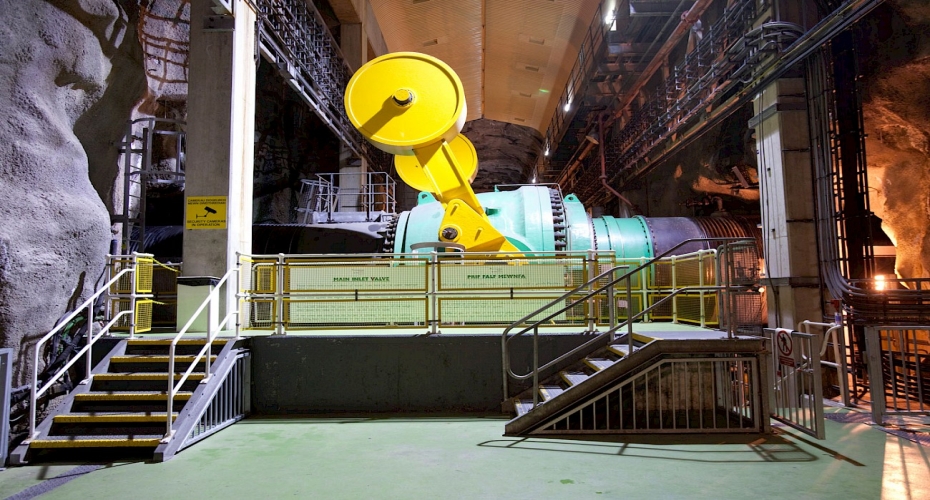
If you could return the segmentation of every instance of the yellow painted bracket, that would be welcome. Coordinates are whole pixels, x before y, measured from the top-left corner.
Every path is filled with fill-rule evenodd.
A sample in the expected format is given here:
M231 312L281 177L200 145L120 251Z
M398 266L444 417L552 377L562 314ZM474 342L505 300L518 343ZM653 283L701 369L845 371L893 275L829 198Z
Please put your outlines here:
M477 156L472 144L460 133L466 113L464 90L459 78L449 66L434 57L416 53L392 53L372 60L357 71L348 84L345 97L347 115L355 127L375 146L395 155L395 163L399 176L413 188L432 193L445 209L438 236L439 241L460 243L467 252L505 252L513 256L523 255L491 223L470 185L477 170Z

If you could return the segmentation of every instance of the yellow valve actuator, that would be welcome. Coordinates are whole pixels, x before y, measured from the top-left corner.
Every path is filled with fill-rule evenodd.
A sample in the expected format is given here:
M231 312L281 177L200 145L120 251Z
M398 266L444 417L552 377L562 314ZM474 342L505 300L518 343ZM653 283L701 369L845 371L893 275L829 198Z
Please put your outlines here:
M464 89L460 80L451 67L430 55L408 52L398 52L381 56L362 66L349 81L345 94L345 107L349 120L370 142L383 151L397 155L413 155L415 149L445 140L450 143L464 126L467 112Z
M379 57L362 66L349 81L345 95L345 107L349 120L372 144L384 151L395 155L395 165L400 176L407 184L416 189L431 192L446 209L437 237L440 241L460 243L468 251L520 253L490 222L470 185L477 170L477 155L471 142L459 133L464 125L466 114L466 101L461 81L450 67L438 59L425 54L409 52L398 52Z

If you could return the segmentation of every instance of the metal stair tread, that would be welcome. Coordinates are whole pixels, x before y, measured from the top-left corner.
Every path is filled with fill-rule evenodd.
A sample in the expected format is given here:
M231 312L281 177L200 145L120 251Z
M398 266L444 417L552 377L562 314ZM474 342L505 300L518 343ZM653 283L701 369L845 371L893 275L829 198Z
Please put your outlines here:
M118 356L112 356L110 360L113 363L133 363L140 362L167 363L170 359L170 355L120 355ZM194 355L175 355L175 362L192 362L198 357ZM216 355L212 355L210 359L211 362L215 361L217 357Z
M62 424L73 423L139 423L156 422L160 423L165 422L167 414L164 412L89 412L85 413L70 413L53 417L53 422ZM178 413L171 414L174 421L177 417Z
M128 346L168 346L172 343L173 339L147 339L142 338L138 339L128 339ZM206 339L180 339L176 345L183 345L188 346L193 345L197 345L201 346L206 344ZM218 338L212 341L212 344L217 345L223 345L230 339Z
M514 401L514 407L518 416L524 415L533 409L533 400L518 400Z
M630 352L629 344L612 344L607 347L613 353L623 357L628 356ZM634 346L634 350L636 349Z
M548 401L564 392L566 390L559 385L548 384L544 385L540 385L539 390L540 394L543 398L544 401Z
M30 448L42 449L61 448L89 448L94 447L98 448L107 447L157 447L163 438L163 435L153 434L146 434L144 435L129 435L124 437L104 436L47 436L40 439L31 440L29 443Z
M566 371L568 370L560 372L560 377L564 380L571 386L577 385L578 384L589 378L588 374L581 371Z
M106 392L93 392L74 394L75 401L162 401L167 399L167 393L164 391L110 391ZM180 391L174 397L175 400L187 400L191 398L193 393L188 391Z
M614 364L616 361L609 358L598 357L596 358L585 358L584 363L596 371L602 370Z
M152 381L167 380L168 376L168 372L126 372L124 373L116 372L96 374L92 377L98 381L121 381L125 380L148 381ZM201 372L193 372L188 376L188 380L201 380L205 378L205 373ZM174 379L179 380L183 374L175 372Z

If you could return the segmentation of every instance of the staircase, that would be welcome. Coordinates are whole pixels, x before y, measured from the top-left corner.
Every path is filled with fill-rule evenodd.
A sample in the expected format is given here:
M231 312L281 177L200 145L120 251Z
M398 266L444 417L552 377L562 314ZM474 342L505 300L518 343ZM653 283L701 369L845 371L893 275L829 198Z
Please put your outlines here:
M633 349L631 353L629 335L623 335L605 347L597 350L566 368L540 382L536 388L531 387L511 400L517 416L505 425L505 435L518 435L526 433L538 424L540 419L551 415L564 408L566 404L576 401L579 397L590 393L590 389L609 381L610 373L616 371L613 367L628 358L630 354L655 341L653 338L633 333ZM534 398L533 391L538 391L537 404L534 411Z
M150 453L162 459L168 458L182 446L191 433L183 434L195 425L218 392L227 386L229 373L236 373L237 394L241 396L242 370L231 370L247 352L238 341L217 339L212 345L211 376L207 382L203 360L198 363L173 400L172 418L175 435L170 451L165 455L167 426L167 389L169 376L178 381L205 345L205 339L181 340L176 347L175 366L176 373L169 375L168 368L170 339L128 339L121 342L94 368L91 381L77 386L37 428L37 437L22 444L10 456L14 464L25 463L28 453L30 458L63 450L90 450L113 449L113 454ZM235 411L223 412L229 417L213 424L227 425L243 417L247 406L242 406L241 397ZM197 434L203 434L205 429L199 429ZM223 395L228 396L229 390L224 390Z
M765 358L764 339L756 337L726 338L722 332L709 331L704 338L663 340L632 333L632 351L626 335L596 350L553 375L543 378L537 387L531 387L512 400L517 416L505 425L505 435L552 435L656 433L742 433L767 432L767 408L759 389L764 381L761 371ZM538 391L537 403L534 407L533 391Z

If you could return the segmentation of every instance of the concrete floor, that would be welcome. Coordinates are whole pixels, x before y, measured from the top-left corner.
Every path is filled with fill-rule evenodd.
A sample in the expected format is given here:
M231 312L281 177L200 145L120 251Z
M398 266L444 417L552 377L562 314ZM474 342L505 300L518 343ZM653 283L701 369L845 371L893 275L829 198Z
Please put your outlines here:
M247 419L184 451L167 463L115 462L88 473L76 468L80 463L35 465L8 469L0 474L0 497L31 498L39 488L53 486L57 475L63 483L40 496L44 499L276 498L377 499L494 498L522 499L605 498L684 498L925 499L930 498L930 448L860 423L826 422L827 440L820 441L781 427L775 436L632 439L571 440L501 437L505 420L500 418L379 418ZM830 412L847 411L828 407Z

